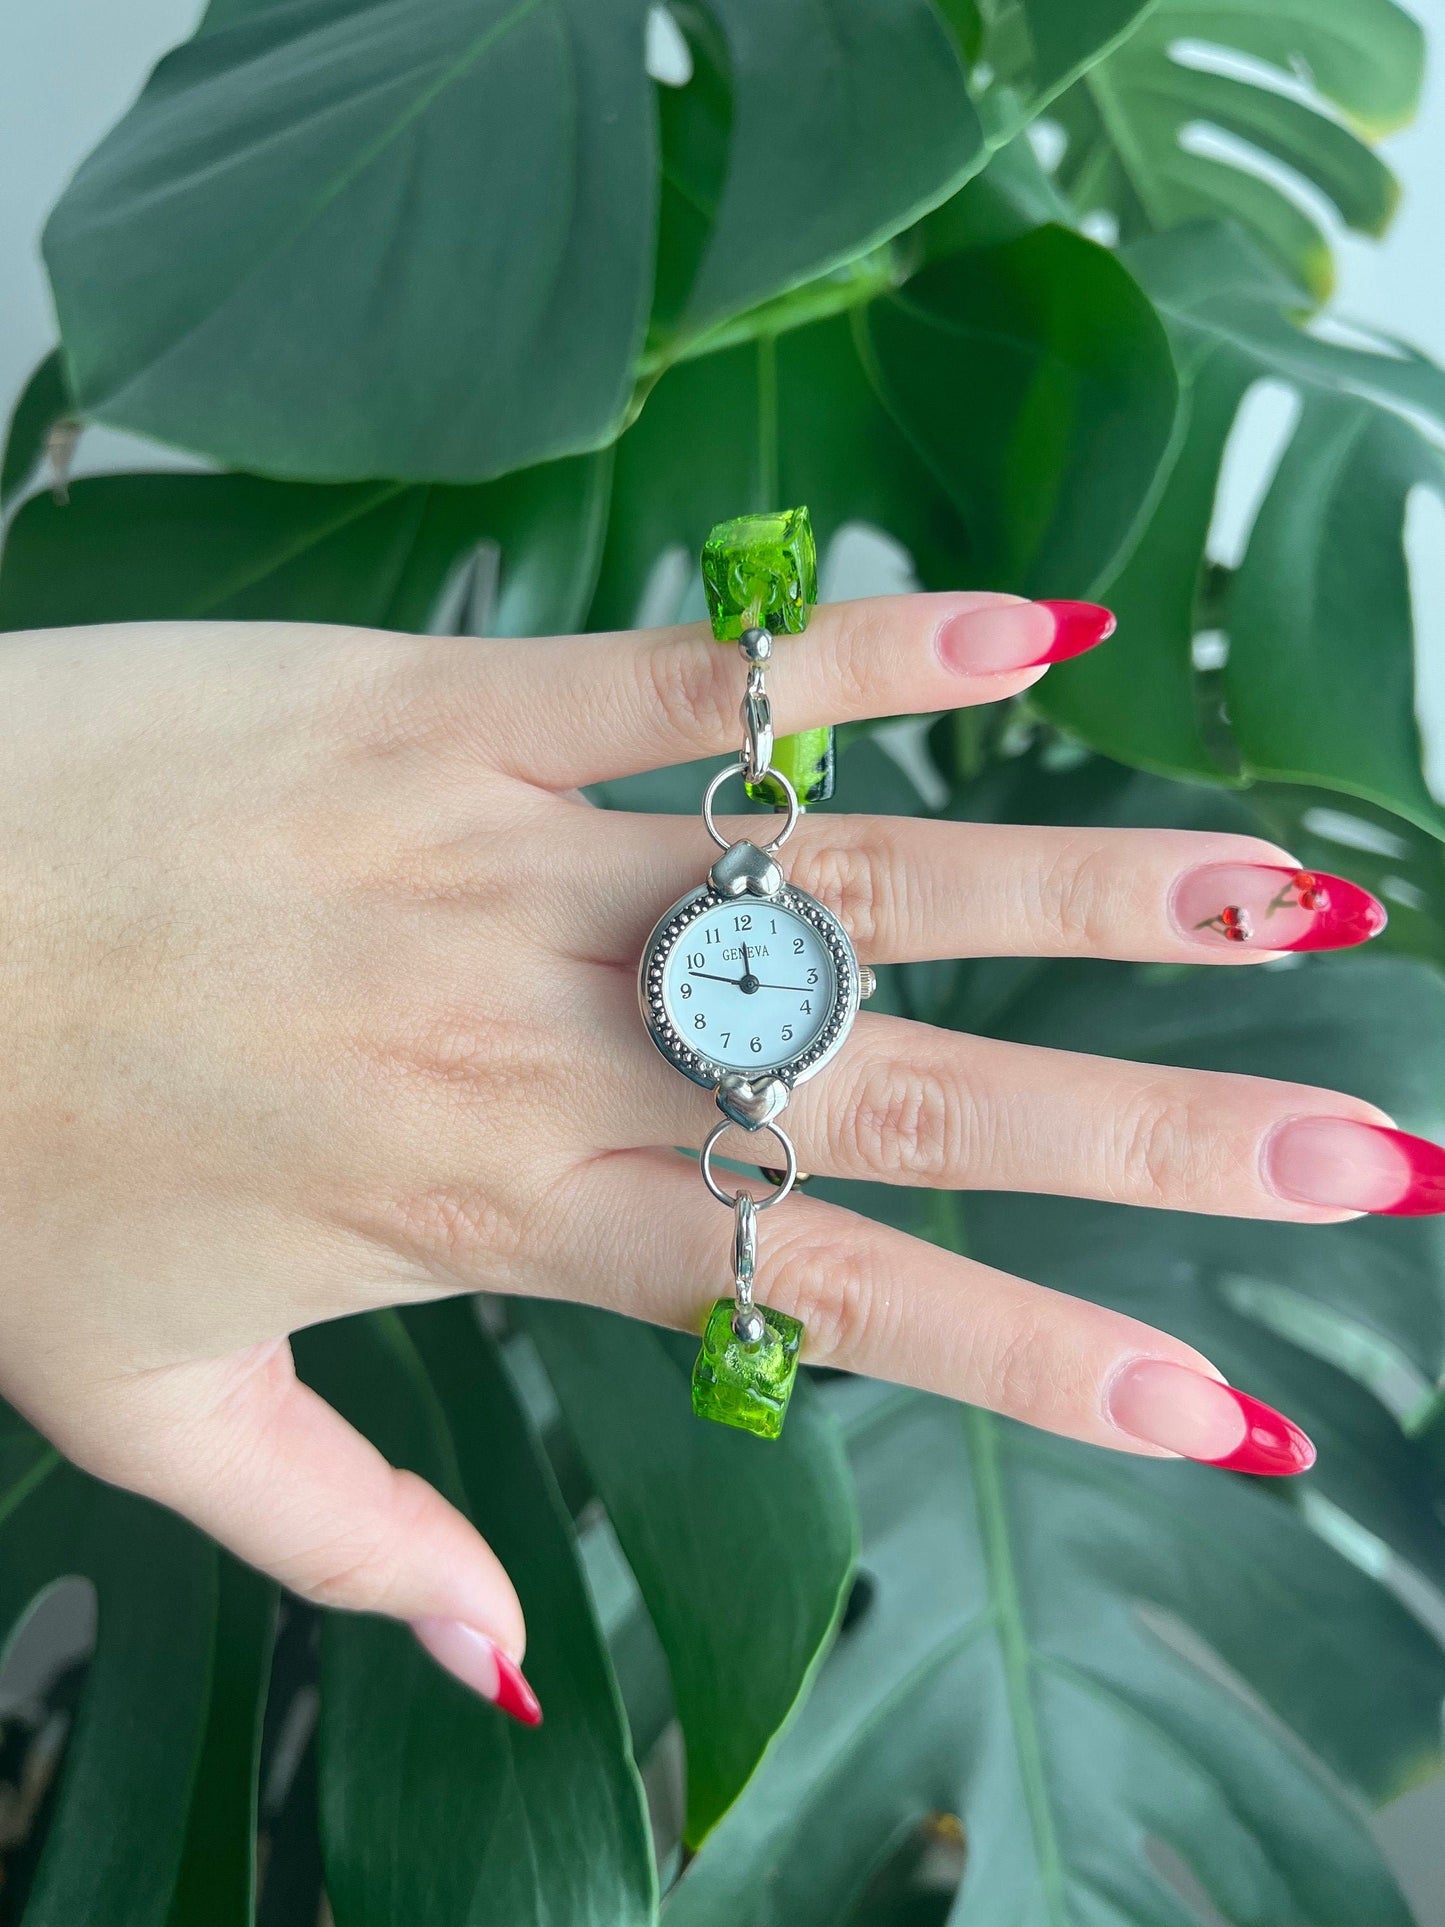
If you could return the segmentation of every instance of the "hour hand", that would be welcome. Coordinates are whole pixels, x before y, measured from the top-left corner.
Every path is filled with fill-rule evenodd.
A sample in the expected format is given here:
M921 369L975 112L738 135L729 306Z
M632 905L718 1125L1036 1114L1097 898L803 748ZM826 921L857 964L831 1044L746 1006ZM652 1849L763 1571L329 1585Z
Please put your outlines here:
M735 986L741 982L742 978L728 977L702 971L690 970L688 974L691 977L730 984Z

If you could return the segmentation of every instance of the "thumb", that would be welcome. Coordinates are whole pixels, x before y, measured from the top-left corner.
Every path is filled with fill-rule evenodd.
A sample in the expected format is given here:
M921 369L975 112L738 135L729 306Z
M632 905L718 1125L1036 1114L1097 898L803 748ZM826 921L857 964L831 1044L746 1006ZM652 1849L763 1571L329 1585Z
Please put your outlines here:
M128 1381L110 1405L107 1442L72 1453L87 1470L169 1505L243 1559L318 1605L379 1613L408 1622L423 1646L446 1670L525 1724L540 1724L541 1709L520 1669L526 1631L517 1592L496 1556L466 1517L418 1475L397 1468L296 1375L289 1345L282 1339L221 1359L169 1366Z

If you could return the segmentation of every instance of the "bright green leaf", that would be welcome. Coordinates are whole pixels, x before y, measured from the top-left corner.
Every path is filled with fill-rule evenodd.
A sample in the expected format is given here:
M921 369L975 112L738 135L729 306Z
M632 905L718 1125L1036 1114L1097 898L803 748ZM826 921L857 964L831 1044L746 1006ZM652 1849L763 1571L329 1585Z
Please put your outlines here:
M1445 495L1445 467L1434 444L1408 416L1445 421L1445 373L1415 354L1346 347L1299 330L1288 317L1289 289L1235 230L1209 226L1151 240L1130 250L1128 259L1169 325L1185 386L1186 409L1166 490L1123 573L1103 591L1122 617L1118 636L1093 658L1060 667L1038 699L1042 707L1108 754L1157 769L1302 782L1360 797L1438 835L1445 831L1445 813L1425 785L1415 707L1414 637L1402 536L1407 498L1416 485ZM1242 564L1216 612L1202 620L1205 549L1226 441L1244 397L1262 379L1285 385L1300 397L1300 418L1257 517ZM1218 625L1229 647L1223 678L1229 720L1216 723L1217 745L1238 767L1221 766L1197 721L1199 695L1189 662L1196 629Z
M1091 67L1056 108L1070 140L1059 174L1083 215L1101 209L1117 216L1124 239L1205 218L1230 217L1242 223L1299 287L1323 299L1332 277L1328 245L1310 207L1311 195L1325 197L1348 227L1380 233L1394 211L1398 192L1392 175L1366 143L1408 122L1418 104L1424 44L1418 22L1390 0L1160 0L1110 57ZM1311 192L1303 195L1277 184L1269 168L1281 166ZM1237 144L1225 153L1200 147L1200 128ZM1221 65L1219 72L1200 62L1200 49Z

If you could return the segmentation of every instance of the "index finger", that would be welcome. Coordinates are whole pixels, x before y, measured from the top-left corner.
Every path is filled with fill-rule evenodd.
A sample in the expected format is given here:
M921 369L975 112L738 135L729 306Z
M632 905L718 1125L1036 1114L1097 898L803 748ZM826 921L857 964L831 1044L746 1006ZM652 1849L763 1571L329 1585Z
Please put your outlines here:
M551 638L487 653L478 672L492 719L490 758L505 772L549 788L565 789L734 750L739 745L739 704L745 682L736 650L718 643L701 624L667 629ZM1113 632L1113 616L1095 604L1033 601L979 591L882 597L820 607L803 633L787 637L773 659L768 686L778 735L840 722L961 707L1011 696L1036 682L1050 663L1083 652Z

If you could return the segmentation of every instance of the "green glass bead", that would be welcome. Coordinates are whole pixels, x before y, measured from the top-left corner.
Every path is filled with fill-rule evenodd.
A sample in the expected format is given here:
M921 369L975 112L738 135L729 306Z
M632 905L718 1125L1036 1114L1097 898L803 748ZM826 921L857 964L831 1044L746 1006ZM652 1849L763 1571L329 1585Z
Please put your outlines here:
M805 808L829 800L834 793L835 771L834 729L830 726L824 726L776 739L772 762L792 783L800 804ZM746 786L753 799L783 806L787 800L778 786L768 781Z
M807 507L741 517L715 524L705 541L700 560L714 634L720 640L736 641L748 627L765 627L775 634L801 632L817 599L816 547Z
M816 545L807 508L738 518L714 526L702 551L702 569L714 634L721 641L735 641L748 627L766 627L774 633L798 633L805 627L817 595ZM828 801L834 793L834 730L827 726L778 739L772 761L792 782L802 807ZM786 800L776 784L748 784L750 798L782 807Z
M768 1335L755 1347L744 1346L731 1329L736 1302L729 1296L716 1300L709 1315L692 1379L693 1408L697 1416L727 1424L769 1440L779 1438L796 1377L803 1329L801 1321L760 1304Z

